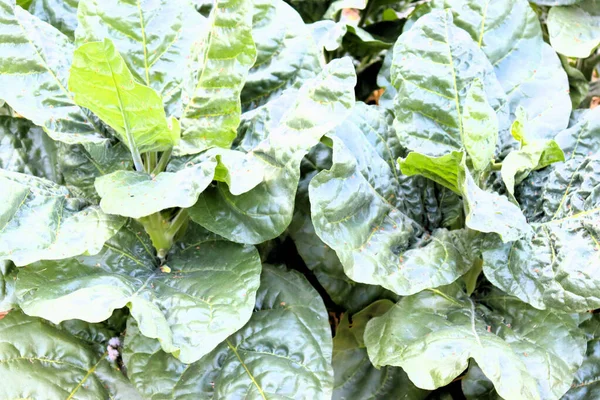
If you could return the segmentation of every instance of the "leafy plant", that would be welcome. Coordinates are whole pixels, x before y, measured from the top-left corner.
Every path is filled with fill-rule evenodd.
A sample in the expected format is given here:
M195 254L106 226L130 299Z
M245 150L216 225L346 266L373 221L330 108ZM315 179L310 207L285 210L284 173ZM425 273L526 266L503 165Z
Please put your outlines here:
M600 390L597 349L600 297L600 108L594 108L599 46L600 3L594 0L532 1L523 0L338 1L228 0L198 1L0 0L0 371L6 382L0 387L0 398L230 399L247 398L341 399L392 398L596 399Z

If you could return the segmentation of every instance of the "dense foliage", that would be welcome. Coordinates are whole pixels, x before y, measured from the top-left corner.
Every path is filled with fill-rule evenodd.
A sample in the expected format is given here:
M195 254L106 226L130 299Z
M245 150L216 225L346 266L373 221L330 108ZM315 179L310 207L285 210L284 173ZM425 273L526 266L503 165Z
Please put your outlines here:
M334 0L0 0L0 399L464 399L599 399L600 391L600 191L600 89L599 78L600 0Z

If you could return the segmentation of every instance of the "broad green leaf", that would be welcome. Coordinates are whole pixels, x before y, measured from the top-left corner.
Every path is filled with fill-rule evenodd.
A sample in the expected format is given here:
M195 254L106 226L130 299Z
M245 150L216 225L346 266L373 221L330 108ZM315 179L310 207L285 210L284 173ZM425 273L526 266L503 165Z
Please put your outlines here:
M0 168L10 171L24 173L48 179L52 181L60 183L61 179L60 173L57 168L57 148L56 144L42 129L35 126L30 122L23 119L19 119L10 117L0 117Z
M582 312L600 307L600 297L598 293L600 282L595 271L600 263L599 241L600 233L600 197L597 189L600 184L600 161L598 157L600 149L600 108L584 114L577 123L557 136L556 141L565 153L566 161L540 171L532 173L516 190L518 200L522 206L534 233L533 238L523 238L511 243L503 244L496 239L484 244L484 274L495 286L540 309L553 308L565 311Z
M252 36L252 28L253 2L246 0L217 0L214 4L209 19L208 34L202 42L202 48L198 48L193 56L196 64L189 84L184 87L183 98L183 110L181 114L181 141L176 150L178 154L195 154L211 147L229 148L236 136L236 131L239 124L241 111L240 94L249 71L256 61L256 49Z
M0 388L0 397L8 399L40 398L65 399L104 399L135 400L142 399L116 365L109 362L106 357L107 353L98 352L98 347L84 339L72 334L65 328L52 325L45 321L25 315L20 311L13 311L0 320L0 371L6 383Z
M467 96L464 102L464 108L462 117L463 135L462 141L467 152L476 171L481 171L485 170L493 158L498 138L498 120L494 111L489 105L486 100L483 86L480 80L476 78L468 89Z
M475 362L471 362L467 372L461 381L461 388L467 400L501 400L496 391L493 384L485 375L481 369Z
M347 33L347 26L345 23L330 21L332 20L322 20L310 25L312 31L312 35L317 45L320 50L335 51L341 47L344 35Z
M336 335L333 341L333 355L332 364L335 377L333 399L340 400L378 398L421 400L427 398L428 392L414 386L404 371L397 367L383 367L377 370L370 362L364 342L363 337L367 323L373 318L382 315L395 305L387 300L381 300L370 305L361 311L352 315L352 324L350 324L348 314L345 314L337 328Z
M547 22L550 41L553 48L559 53L568 57L581 58L587 58L600 43L600 0L582 0L576 4L564 7L552 7L549 12Z
M102 42L89 42L79 47L74 53L69 80L69 88L75 95L75 102L80 105L89 109L114 129L123 143L132 150L137 148L140 153L167 150L177 142L179 135L179 124L174 118L167 123L161 98L154 90L135 81L123 59L108 38Z
M432 157L418 153L410 152L406 158L398 161L401 172L407 176L421 175L449 189L460 195L460 190L458 187L458 172L460 163L463 157L463 152L454 151L441 157Z
M308 38L310 31L296 11L287 4L280 0L254 0L254 7L252 35L256 45L257 57L253 66L250 70L241 94L241 101L243 109L251 109L264 104L277 97L286 89L292 87L300 87L303 82L317 75L322 68L318 49L314 41Z
M222 183L203 192L195 206L188 211L193 220L208 229L230 240L241 243L257 244L279 236L290 223L293 215L294 199L300 176L299 168L302 158L323 136L345 118L354 104L354 88L356 79L353 66L349 58L335 59L315 78L308 80L298 91L290 91L247 116L248 131L240 144L240 149L248 150L250 155L264 165L265 174L263 182L248 192L235 197Z
M96 178L95 187L101 199L100 206L103 211L109 214L115 214L133 218L141 218L168 208L189 208L197 201L200 194L212 182L217 164L215 157L204 162L191 165L176 172L163 172L153 176L145 172L129 171L119 171Z
M78 24L77 17L77 11L80 0L33 0L28 9L33 15L53 26L67 36L72 40ZM23 8L27 9L28 8L20 4Z
M516 240L524 236L529 237L531 230L524 215L518 206L510 202L508 198L495 192L489 192L480 188L474 180L463 161L462 167L459 170L458 182L463 196L466 217L465 222L466 226L476 231L488 233L497 233L505 243Z
M72 95L67 89L67 82L74 48L67 37L55 28L42 21L15 5L14 0L0 0L0 34L3 38L0 44L0 87L2 87L2 98L18 113L38 125L43 127L52 139L71 144L80 143L100 144L108 141L99 132L84 110L76 105Z
M190 77L189 62L194 47L201 40L206 30L206 20L194 8L190 0L79 0L77 16L76 44L80 45L90 42L110 39L123 57L125 62L137 81L156 90L162 97L168 114L179 116L182 105L182 92L184 81Z
M585 333L588 340L586 356L580 368L576 373L570 389L562 398L564 400L591 400L600 397L600 320L596 314L592 319L584 322L580 327Z
M399 154L399 148L389 124L391 117L388 112L358 103L348 120L339 126L332 137L334 150L332 167L317 174L311 181L309 188L312 221L316 232L324 243L336 251L347 275L354 281L374 285L380 285L400 295L412 294L424 289L451 283L470 268L472 262L469 248L474 235L466 230L448 231L444 229L437 230L443 217L441 208L436 199L433 183L404 176L397 171L393 161ZM418 185L431 185L424 195ZM431 237L427 230L435 231Z
M28 175L0 170L0 193L3 193L3 203L0 209L0 259L11 259L18 267L40 260L53 260L72 257L85 253L94 254L98 253L106 241L114 235L126 221L122 218L105 214L96 206L88 205L87 201L79 198L73 198L66 188L44 179Z
M452 14L449 10L443 11L435 10L416 21L410 30L404 33L395 44L391 73L392 82L398 91L395 102L395 118L394 125L402 145L411 151L435 157L461 150L463 146L465 109L468 89L476 78L482 83L486 101L498 114L500 130L506 129L506 114L504 93L485 54L466 32L454 25Z
M17 267L11 262L3 259L0 263L0 313L4 313L16 307L17 305L17 301L15 291L15 284L17 272Z
M260 260L255 249L227 242L189 226L185 242L180 244L167 257L168 268L159 269L149 240L139 225L130 223L115 235L96 256L83 256L55 262L40 262L24 268L16 281L20 307L29 315L41 316L55 323L75 318L91 322L101 321L109 317L115 309L127 306L140 325L140 329L145 336L158 339L162 348L185 362L194 362L211 351L226 338L245 324L250 316L259 282Z
M584 337L577 327L578 319L570 315L556 314L550 311L539 311L517 300L506 297L496 300L494 294L486 301L493 311L477 305L458 288L457 284L404 298L385 314L368 323L364 336L369 356L375 366L401 366L414 384L425 389L434 389L448 384L466 369L470 358L474 359L484 373L493 383L496 390L503 399L558 399L569 389L571 377L581 363L585 349Z
M256 399L331 399L334 373L331 368L332 343L326 310L319 295L299 273L265 265L261 277L261 282L253 315L245 326L228 338L213 351L195 363L187 365L161 351L157 342L141 336L134 321L130 320L124 345L124 359L131 381L146 398L152 400L168 399L189 400L202 398L221 399L249 398Z

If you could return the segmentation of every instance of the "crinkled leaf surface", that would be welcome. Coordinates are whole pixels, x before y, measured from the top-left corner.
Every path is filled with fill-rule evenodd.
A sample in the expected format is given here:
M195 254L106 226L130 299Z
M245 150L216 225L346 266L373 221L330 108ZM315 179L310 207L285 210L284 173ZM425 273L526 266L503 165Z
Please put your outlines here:
M525 238L506 244L492 240L484 245L484 274L494 285L540 309L551 307L566 311L581 312L600 307L598 292L600 284L596 270L600 264L600 224L600 161L598 157L600 149L600 110L596 109L584 114L575 125L559 134L555 139L565 153L566 161L541 171L532 173L517 189L517 197L534 231L533 238Z
M0 320L0 371L6 384L0 388L0 397L9 399L42 398L94 399L107 398L125 400L136 400L141 398L116 365L110 364L105 354L99 353L96 346L85 339L72 334L66 329L52 325L42 319L30 317L19 311L13 311Z
M71 39L74 39L74 34L78 24L77 15L78 5L81 0L33 0L28 9L33 15L53 26Z
M189 83L183 90L183 110L181 114L182 139L176 151L180 154L195 154L211 147L220 147L229 148L235 138L241 110L240 95L250 68L254 65L256 58L256 49L252 36L252 28L253 2L245 0L217 0L209 17L208 34L194 53L195 66Z
M129 306L132 316L139 322L141 332L147 337L158 338L163 349L174 354L184 362L194 362L211 351L226 338L245 324L250 316L259 282L261 266L258 254L253 247L239 245L222 240L192 226L185 243L181 243L166 257L171 273L162 272L156 264L149 240L139 225L130 223L115 235L96 256L83 256L55 262L42 262L30 265L18 276L17 289L21 308L30 315L41 316L56 323L75 318L93 322L105 320L115 309Z
M305 154L318 143L321 137L344 119L354 104L354 87L356 80L354 68L349 58L332 60L316 78L307 81L298 91L290 91L248 116L248 129L240 148L246 149L265 166L264 181L253 189L238 196L233 196L224 184L220 184L203 192L198 201L189 211L191 219L208 229L235 242L256 244L275 237L282 233L292 220L294 200L300 176L300 163Z
M130 149L137 148L140 153L151 151L161 151L169 149L177 142L179 135L179 126L176 120L167 121L160 96L151 88L136 82L121 56L110 39L106 39L102 42L89 42L79 47L74 53L69 80L69 88L75 95L76 103L91 110L115 130L119 137Z
M333 165L331 169L322 171L313 178L309 187L312 222L319 237L336 252L348 276L354 281L380 285L400 295L412 294L424 289L451 283L470 268L472 262L469 247L474 235L466 230L449 231L442 229L435 231L431 237L424 227L432 221L433 229L438 227L441 211L435 197L427 199L434 204L427 204L418 184L428 184L402 175L397 170L394 163L400 149L389 123L390 117L386 111L358 103L350 117L338 127L332 139L334 144ZM426 192L431 196L435 191Z
M38 125L43 127L51 138L68 143L102 143L107 140L99 132L82 109L76 105L72 95L67 89L67 82L74 48L67 37L55 28L42 21L15 5L14 0L1 0L0 5L0 33L4 39L0 42L0 87L2 87L2 98L17 112Z
M553 7L549 10L547 23L550 40L551 45L557 52L569 57L580 58L585 58L589 56L593 49L600 45L600 1L596 0L582 0L576 4L564 7Z
M585 332L588 342L586 356L580 368L576 373L570 389L562 398L564 400L591 400L600 397L600 320L597 315L591 319L583 323L580 327Z
M491 64L484 53L467 33L454 25L451 11L435 10L421 18L406 32L399 38L395 45L391 73L392 82L398 91L395 102L395 116L394 125L402 145L408 149L430 156L440 156L463 147L465 102L467 98L467 91L474 79L480 79L487 102L498 114L500 130L506 129L506 111L503 106L505 102L504 92L497 79Z
M367 326L365 333L365 341L371 361L377 366L389 365L402 367L413 383L422 388L433 389L448 384L467 368L469 358L473 358L485 374L493 383L500 396L507 399L557 399L569 389L571 376L582 362L585 349L585 339L577 328L578 318L568 315L536 310L520 301L505 296L496 301L492 295L488 302L493 311L477 305L460 290L457 284L404 298L385 314L372 320Z
M23 174L0 170L0 193L3 193L3 201L0 207L0 259L11 259L16 265L21 266L40 260L52 260L71 257L85 253L95 254L99 252L106 241L114 235L125 222L122 217L106 215L96 206L88 205L87 201L79 198L72 198L68 189L45 179Z
M158 343L140 335L136 325L130 321L125 341L124 358L131 381L146 398L153 400L177 398L183 400L203 398L220 399L245 398L328 399L332 397L333 373L331 366L332 343L326 310L320 297L303 276L294 271L290 271L265 265L261 277L261 285L256 297L255 309L249 322L210 353L195 363L187 365L160 350Z
M349 322L348 314L345 314L337 328L335 337L333 341L333 355L332 364L335 377L333 399L342 400L377 398L384 399L388 398L418 400L427 398L428 391L419 389L411 382L406 374L400 367L384 367L377 369L370 363L363 338L366 325L371 319L387 312L395 304L387 300L381 300L374 303L357 313L352 315L352 323Z
M257 55L255 64L250 70L241 94L242 106L247 110L264 104L280 95L282 91L290 87L299 87L304 81L317 75L321 68L321 64L319 52L315 42L310 37L310 30L303 22L298 12L281 0L255 0L252 33L256 46Z

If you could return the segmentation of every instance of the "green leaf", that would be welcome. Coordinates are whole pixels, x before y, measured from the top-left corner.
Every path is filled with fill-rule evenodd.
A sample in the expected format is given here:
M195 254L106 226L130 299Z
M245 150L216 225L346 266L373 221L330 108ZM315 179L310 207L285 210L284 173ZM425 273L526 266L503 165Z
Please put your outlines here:
M265 174L263 182L248 192L235 196L222 184L204 191L195 206L188 210L192 219L207 229L235 242L256 244L279 236L289 225L293 215L294 199L300 176L300 163L305 154L318 143L321 137L344 119L354 104L354 88L356 79L353 66L349 58L335 59L315 78L308 81L297 91L290 91L247 116L247 131L240 144L240 149L248 150L250 155L264 165Z
M0 388L0 397L5 398L68 398L79 399L106 398L126 400L142 399L116 365L109 362L106 357L107 353L98 352L98 346L70 333L68 329L52 325L42 319L29 317L20 311L13 311L0 320L0 372L7 383Z
M295 9L299 12L305 22L308 23L314 22L320 20L326 11L329 6L330 2L329 0L325 1L321 0L286 0L286 3L289 3Z
M95 182L96 189L101 199L100 206L104 212L134 218L141 218L169 208L189 208L197 201L200 194L212 182L217 164L214 157L204 162L195 164L176 172L163 172L153 176L145 172L119 171L97 178Z
M398 161L401 172L407 176L421 175L449 189L458 194L462 193L458 187L458 172L460 163L463 157L463 152L454 151L441 157L432 157L418 153L412 152L404 159L399 159Z
M531 227L527 224L527 220L518 206L510 202L507 197L494 192L488 192L478 187L466 166L463 159L462 167L459 171L459 175L458 179L463 198L465 209L466 219L465 223L467 227L476 231L488 233L497 233L505 243L516 240L522 237L528 237L531 232Z
M99 132L83 109L76 105L71 93L67 89L67 81L74 48L67 37L53 27L42 21L15 5L14 0L0 0L0 34L3 38L0 48L0 85L3 89L2 98L18 113L38 125L43 127L52 139L71 144L80 143L101 144L107 141Z
M61 182L61 178L60 173L57 169L57 148L56 144L42 129L35 126L30 122L25 120L4 116L0 118L0 168L14 172L19 172L37 176L59 183Z
M461 388L467 400L500 400L492 382L487 378L479 367L476 362L471 362L468 370L461 382Z
M451 12L435 10L416 21L410 30L404 33L395 44L391 75L393 85L398 91L395 103L395 117L394 125L401 143L408 150L435 157L462 149L465 133L463 121L465 117L467 94L468 89L476 78L481 81L487 102L498 114L500 130L507 129L506 122L505 95L494 73L492 66L483 52L467 33L453 24Z
M100 251L104 243L116 233L126 221L122 218L105 214L96 206L89 206L85 200L72 197L70 192L64 187L47 180L28 175L0 170L0 192L5 194L0 212L0 259L11 259L18 267L40 260L54 260L76 256L84 253L95 254Z
M569 93L571 100L573 109L578 108L587 96L590 89L590 82L580 70L575 67L571 66L567 57L560 55L559 57L563 67L568 76L569 84Z
M0 262L0 313L6 312L16 307L17 305L17 300L15 292L15 284L17 272L17 269L12 262L4 260Z
M426 291L404 298L385 314L372 320L367 326L364 338L371 361L377 366L401 366L414 384L425 389L434 389L448 384L466 369L470 358L474 359L484 373L493 383L499 395L506 399L557 399L568 390L571 377L583 360L585 341L582 334L577 328L578 318L568 315L536 310L520 301L503 296L492 295L486 301L493 311L477 305L459 289L457 284L436 290Z
M522 206L534 232L533 237L520 239L512 243L502 244L499 240L491 240L483 246L484 274L495 286L540 309L553 308L565 311L582 312L600 307L598 292L600 285L595 269L598 264L600 229L598 222L600 215L600 197L597 189L600 184L600 161L597 156L600 149L600 110L592 110L583 115L577 123L557 136L556 141L565 153L566 161L541 171L533 172L517 189L517 199Z
M202 38L206 31L206 20L194 8L190 0L161 0L157 1L143 0L136 1L120 0L80 0L77 16L76 45L82 45L88 42L101 41L109 39L114 43L136 80L153 89L161 95L164 101L167 115L180 115L182 107L182 92L184 83L192 72L189 67L193 48Z
M484 171L493 159L498 137L498 120L494 111L486 101L484 89L482 82L478 79L475 79L468 90L466 98L464 102L462 119L463 133L464 135L462 139L464 146L476 171Z
M229 148L236 136L236 131L239 124L241 111L240 94L249 71L256 61L256 49L252 36L252 11L253 2L244 0L217 0L210 14L208 32L202 48L194 54L195 68L190 84L185 87L183 95L184 105L181 117L182 136L176 152L181 155L186 154L195 154L211 147Z
M337 128L335 136L331 136L334 144L333 165L331 169L322 171L313 178L309 187L312 222L319 237L336 252L344 267L345 272L353 281L375 285L380 285L400 295L412 294L424 289L451 283L470 268L472 262L469 248L475 236L463 229L452 231L438 228L443 217L441 208L436 199L433 183L404 176L397 171L393 161L399 154L398 142L388 124L391 117L386 111L358 103L348 120ZM419 185L430 186L422 192ZM433 236L427 235L426 230L434 231Z
M167 256L169 270L159 268L147 237L139 225L131 223L116 234L96 256L85 256L54 262L42 262L30 265L17 278L17 292L21 308L29 315L41 316L55 323L75 318L91 322L101 321L109 317L114 310L128 305L144 336L159 339L161 347L185 362L194 362L211 351L226 338L245 324L250 316L258 286L261 267L259 256L255 249L224 241L190 226L185 241Z
M377 85L385 90L384 91L379 100L379 105L388 109L393 110L394 99L397 93L395 88L391 82L390 71L393 59L393 49L389 49L386 53L380 70L377 76Z
M80 0L33 0L28 8L21 4L21 1L16 2L22 7L29 10L33 15L53 26L67 36L72 40L78 24L77 17L77 11Z
M393 367L384 367L377 369L370 363L364 343L363 336L367 323L373 318L381 315L388 311L394 304L387 300L379 300L352 316L352 323L350 324L348 314L345 314L337 328L336 335L333 341L333 356L332 363L335 378L333 398L341 400L346 399L389 398L418 400L427 398L428 392L414 386L406 374L401 368Z
M575 377L572 383L571 388L562 398L564 400L591 400L600 397L600 320L596 314L592 319L584 322L580 327L585 333L588 340L586 356L579 370L575 373Z
M564 7L552 7L549 12L547 22L549 36L551 45L557 52L568 57L581 58L587 58L600 43L600 1L596 0L582 0L576 4Z
M168 125L160 96L152 89L136 82L121 56L108 38L102 42L92 42L82 45L75 51L69 79L69 88L75 95L75 102L80 105L89 109L115 130L121 140L133 153L135 148L140 153L152 151L164 151L174 146L179 136L178 122L173 118Z
M307 37L310 33L309 29L303 22L297 11L281 0L254 0L254 7L252 35L255 42L257 54L256 60L249 72L241 94L242 107L247 110L252 109L278 97L286 89L292 87L300 87L303 82L317 75L321 68L320 54L315 42Z
M319 400L332 398L333 374L330 363L332 350L331 335L326 310L319 295L299 273L265 265L263 270L254 313L246 325L227 339L213 351L195 363L187 365L161 351L157 342L141 336L133 320L129 322L124 347L124 358L131 381L146 398L153 400L172 398L185 400L202 398L223 399L244 398L295 398L299 396Z

